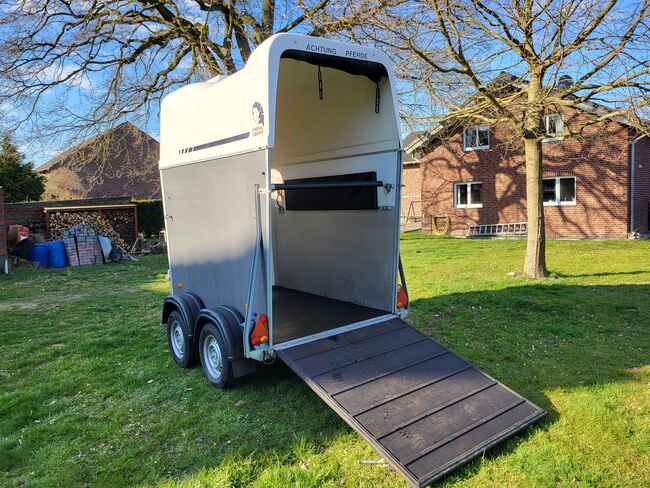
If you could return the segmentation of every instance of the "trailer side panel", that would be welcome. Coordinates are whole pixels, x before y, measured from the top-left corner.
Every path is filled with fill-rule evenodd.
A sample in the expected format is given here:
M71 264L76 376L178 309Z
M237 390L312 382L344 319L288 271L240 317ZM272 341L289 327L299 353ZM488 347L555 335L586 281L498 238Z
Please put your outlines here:
M236 308L244 315L255 244L256 231L255 208L255 185L266 186L266 151L258 151L241 155L168 168L161 171L163 182L172 285L173 291L193 292L200 296L208 308L227 304ZM263 272L258 272L254 312L266 312L266 296ZM263 236L263 241L268 242L268 236ZM267 219L263 211L262 220Z

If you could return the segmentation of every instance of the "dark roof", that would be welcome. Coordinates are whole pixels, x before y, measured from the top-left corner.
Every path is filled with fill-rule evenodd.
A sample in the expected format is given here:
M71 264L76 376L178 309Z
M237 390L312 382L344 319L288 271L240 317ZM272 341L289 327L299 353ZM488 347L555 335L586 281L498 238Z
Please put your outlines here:
M62 153L34 170L40 173L49 176L61 171L70 171L78 178L81 190L78 197L85 198L117 197L126 195L138 199L160 198L161 194L158 168L159 150L159 143L148 134L129 122L125 123L99 134Z
M425 132L424 130L415 130L417 131L413 131L406 136L403 140L403 147L405 148L409 147L412 143L419 139Z
M449 118L443 118L439 123L424 131L418 131L420 136L411 142L410 147L406 143L406 138L404 144L405 151L415 152L421 146L437 138L443 130L449 126ZM492 80L489 84L498 86L501 85L508 87L519 85L525 85L528 80L523 80L507 72L502 72ZM603 105L589 101L576 104L574 107L587 113L600 116L605 115L613 110ZM625 116L613 116L608 119L632 129L637 129L637 126Z
M410 151L410 147L419 142L424 135L425 135L426 131L422 130L416 130L408 134L403 140L403 147L405 152L403 156L403 164L412 164L420 162L413 156L412 151Z

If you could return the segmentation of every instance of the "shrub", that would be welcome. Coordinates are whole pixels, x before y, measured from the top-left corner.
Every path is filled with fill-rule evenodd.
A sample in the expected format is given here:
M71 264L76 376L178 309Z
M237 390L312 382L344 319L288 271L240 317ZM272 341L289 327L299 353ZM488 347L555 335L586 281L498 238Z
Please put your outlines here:
M133 202L137 205L138 221L140 232L146 236L157 235L160 231L164 229L164 215L162 201L160 200L134 200Z

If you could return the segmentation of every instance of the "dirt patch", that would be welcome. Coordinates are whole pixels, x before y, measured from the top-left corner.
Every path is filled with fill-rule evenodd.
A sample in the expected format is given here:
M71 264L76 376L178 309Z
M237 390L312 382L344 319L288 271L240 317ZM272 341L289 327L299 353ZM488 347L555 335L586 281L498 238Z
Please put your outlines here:
M642 368L640 367L632 367L628 368L625 368L625 371L636 375L640 374L642 372Z
M24 300L18 299L12 302L0 303L0 311L27 310L33 310L48 307L52 307L53 304L58 304L66 302L78 301L86 296L80 294L58 293L53 295L48 295L36 300Z
M39 308L42 304L39 302L19 302L15 303L0 303L0 311L23 310L31 310Z

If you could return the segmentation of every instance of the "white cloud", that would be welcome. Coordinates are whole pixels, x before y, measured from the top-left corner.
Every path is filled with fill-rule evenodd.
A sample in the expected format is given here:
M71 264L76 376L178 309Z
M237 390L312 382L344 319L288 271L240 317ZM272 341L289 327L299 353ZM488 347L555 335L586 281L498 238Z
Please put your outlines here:
M82 72L75 75L69 79L65 79L78 69L77 67L69 65L63 66L50 65L41 72L42 81L48 83L65 80L64 83L70 86L77 87L86 90L91 90L95 87L88 75Z

